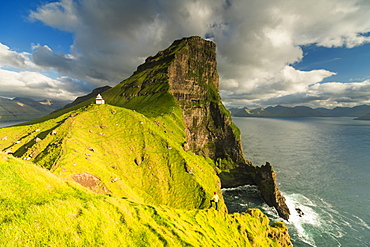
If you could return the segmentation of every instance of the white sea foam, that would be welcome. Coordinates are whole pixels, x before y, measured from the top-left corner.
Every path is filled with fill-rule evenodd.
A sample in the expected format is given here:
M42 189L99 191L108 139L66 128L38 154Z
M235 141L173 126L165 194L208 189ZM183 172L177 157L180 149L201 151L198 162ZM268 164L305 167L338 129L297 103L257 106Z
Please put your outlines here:
M231 188L223 188L222 191L246 191L250 192L259 193L258 187L254 185L242 185L244 186L240 186Z
M363 228L370 229L369 225L363 220L357 216L353 215L347 215L340 212L331 204L320 198L316 198L312 200L300 194L287 194L289 195L284 195L286 199L286 203L291 212L291 216L287 225L290 226L296 230L299 240L304 242L312 246L318 246L313 236L325 236L326 241L331 240L335 246L341 246L339 239L347 235L348 233L345 229L350 229L355 231L354 225L359 226L360 224ZM299 208L305 213L301 218L296 210L294 209Z
M344 246L341 244L346 243L349 234L355 234L354 238L358 241L359 247L368 242L368 236L355 235L359 230L367 232L370 228L369 224L364 220L358 216L342 212L339 207L334 206L323 199L315 196L309 198L304 195L297 193L286 193L282 192L286 199L286 203L289 208L291 213L289 221L286 223L290 230L291 237L298 243L300 242L313 247L318 246ZM239 207L235 212L244 211L249 207L256 207L261 208L264 213L269 217L271 221L282 221L274 207L270 207L260 199L260 193L256 186L247 185L234 188L223 189L226 195L230 191L229 195ZM304 214L301 218L295 208L301 209Z
M316 246L314 239L312 235L307 229L309 227L321 228L322 225L320 217L318 213L316 213L314 209L316 205L311 200L304 196L300 194L291 194L289 195L283 195L286 199L286 203L289 208L291 213L288 225L293 225L297 232L299 239L304 242L312 246ZM300 217L298 212L296 210L297 207L303 211L304 215Z

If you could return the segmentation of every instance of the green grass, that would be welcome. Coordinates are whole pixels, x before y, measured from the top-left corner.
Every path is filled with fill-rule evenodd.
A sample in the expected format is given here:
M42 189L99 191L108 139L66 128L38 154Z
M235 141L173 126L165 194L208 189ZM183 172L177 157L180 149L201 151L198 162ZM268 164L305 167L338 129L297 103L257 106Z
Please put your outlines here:
M253 211L248 214L225 214L226 207L221 197L220 211L208 210L209 199L214 191L219 191L219 179L216 174L214 164L208 159L183 150L184 136L180 109L174 107L170 113L149 118L136 111L109 105L92 105L61 115L55 119L29 125L0 129L0 138L7 136L6 140L0 141L0 150L13 150L18 158L0 152L0 193L1 207L0 246L169 246L224 246L232 242L234 246L279 246L276 239L284 242L286 229L268 226L268 218L261 213L252 217ZM110 193L96 194L75 183L70 176L84 172L88 172L99 177ZM113 178L118 178L117 182L111 183ZM51 174L46 168L51 169Z
M117 198L96 194L69 180L63 179L31 163L0 153L1 178L0 183L0 246L7 246L280 246L276 239L270 238L278 234L283 235L286 231L285 225L269 226L268 218L258 210L252 210L248 213L229 215L212 209L200 210L195 209L187 210L175 209L161 205L145 205L126 199ZM280 241L285 240L280 236Z
M150 119L140 113L119 107L107 105L92 105L83 109L63 115L56 119L29 126L1 129L0 134L13 132L7 141L0 141L0 148L5 151L12 150L17 157L30 160L43 167L50 169L59 176L68 178L75 174L87 172L98 176L108 189L117 197L125 197L143 203L160 203L177 208L203 208L208 206L208 202L204 198L211 195L213 191L219 191L219 180L215 173L213 168L205 158L184 151L182 147L184 142L183 123L179 119L179 110L174 108L172 113L164 115L159 118ZM115 178L119 178L115 183L110 182ZM38 143L34 140L39 137Z

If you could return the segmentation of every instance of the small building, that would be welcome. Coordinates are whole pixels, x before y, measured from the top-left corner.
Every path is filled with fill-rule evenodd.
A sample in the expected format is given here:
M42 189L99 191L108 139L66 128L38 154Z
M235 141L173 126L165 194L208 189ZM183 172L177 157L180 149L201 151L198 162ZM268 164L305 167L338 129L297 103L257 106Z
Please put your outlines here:
M105 101L99 93L96 98L96 104L105 104Z

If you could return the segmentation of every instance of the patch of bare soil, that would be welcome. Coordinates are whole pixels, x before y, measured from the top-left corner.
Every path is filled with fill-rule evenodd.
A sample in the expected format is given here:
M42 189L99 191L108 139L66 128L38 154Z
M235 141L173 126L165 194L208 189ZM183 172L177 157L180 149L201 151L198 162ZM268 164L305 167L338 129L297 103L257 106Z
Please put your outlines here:
M89 189L97 193L104 194L110 193L109 189L108 189L100 179L100 178L90 173L84 172L86 173L78 174L74 174L72 175L72 179L76 182Z

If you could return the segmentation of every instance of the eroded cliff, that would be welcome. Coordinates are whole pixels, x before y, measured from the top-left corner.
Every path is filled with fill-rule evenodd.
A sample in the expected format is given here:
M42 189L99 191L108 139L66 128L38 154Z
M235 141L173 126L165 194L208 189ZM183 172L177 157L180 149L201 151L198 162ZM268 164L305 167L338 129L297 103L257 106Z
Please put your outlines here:
M196 36L174 41L170 47L146 59L145 63L139 66L137 70L130 79L123 81L119 86L119 90L113 89L105 93L108 103L120 105L154 116L167 113L172 111L172 105L165 106L174 100L176 105L181 106L185 128L185 139L183 144L184 150L191 151L196 154L211 158L216 164L223 187L233 187L248 184L256 184L260 187L264 183L262 177L268 176L272 178L269 182L269 190L261 189L262 196L270 206L275 206L280 216L285 219L289 219L289 210L285 203L285 199L281 194L276 183L276 176L273 171L261 170L255 167L252 163L245 159L242 149L239 130L234 124L229 113L223 105L219 93L219 78L217 70L216 45L212 42ZM270 194L271 190L280 192ZM153 105L159 107L147 107Z

